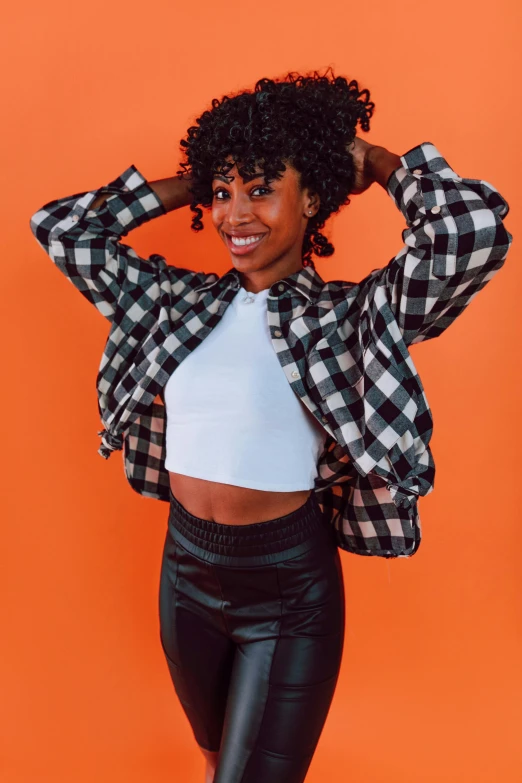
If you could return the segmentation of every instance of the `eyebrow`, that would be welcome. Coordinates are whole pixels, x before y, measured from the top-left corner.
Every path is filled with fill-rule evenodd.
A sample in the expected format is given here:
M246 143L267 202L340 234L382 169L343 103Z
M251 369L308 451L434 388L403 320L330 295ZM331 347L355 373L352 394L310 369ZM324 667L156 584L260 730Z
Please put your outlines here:
M261 173L257 174L256 174L246 177L244 180L245 184L253 180L261 177L265 178L265 174ZM216 179L223 181L228 184L229 184L229 179L227 179L224 175L216 174L215 174L213 178ZM231 178L234 179L234 177Z

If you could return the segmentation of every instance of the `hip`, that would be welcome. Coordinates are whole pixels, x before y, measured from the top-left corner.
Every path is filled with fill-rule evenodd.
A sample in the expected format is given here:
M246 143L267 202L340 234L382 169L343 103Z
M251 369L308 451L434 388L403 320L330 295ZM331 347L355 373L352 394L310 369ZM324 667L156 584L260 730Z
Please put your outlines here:
M178 616L196 616L208 622L236 641L246 641L281 634L285 636L335 636L342 632L345 612L343 575L339 553L332 528L324 519L313 492L301 508L282 517L248 525L226 525L192 517L172 496L163 557L161 580L162 604L175 605Z

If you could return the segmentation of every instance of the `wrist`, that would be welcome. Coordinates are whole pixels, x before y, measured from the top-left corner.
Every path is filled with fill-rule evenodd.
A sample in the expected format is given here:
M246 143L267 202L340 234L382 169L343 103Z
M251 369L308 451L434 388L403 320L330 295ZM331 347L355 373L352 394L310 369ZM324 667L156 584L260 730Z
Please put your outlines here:
M159 198L167 212L189 205L193 199L193 194L189 191L189 187L192 182L192 178L186 177L181 178L176 175L148 183Z
M399 156L389 151L385 147L374 145L368 152L368 167L375 181L379 183L385 190L389 179L394 170L399 168L402 164Z

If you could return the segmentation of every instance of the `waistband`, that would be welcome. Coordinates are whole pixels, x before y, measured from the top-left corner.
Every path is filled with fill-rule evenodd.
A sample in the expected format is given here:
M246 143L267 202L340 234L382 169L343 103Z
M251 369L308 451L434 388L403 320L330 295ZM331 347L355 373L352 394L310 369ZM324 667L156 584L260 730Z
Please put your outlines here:
M189 513L169 490L170 498L170 508L168 522L169 531L179 544L194 555L211 563L233 566L243 566L262 565L280 562L305 552L317 545L319 539L329 539L333 541L333 532L324 518L313 489L307 500L301 507L282 517L250 524L229 525L199 518Z

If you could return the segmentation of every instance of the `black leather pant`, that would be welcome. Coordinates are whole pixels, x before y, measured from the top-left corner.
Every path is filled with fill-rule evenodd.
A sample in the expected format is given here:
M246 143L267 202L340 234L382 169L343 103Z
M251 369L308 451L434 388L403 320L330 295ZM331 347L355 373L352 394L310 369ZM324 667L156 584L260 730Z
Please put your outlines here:
M331 527L324 520L313 491L304 505L286 516L254 524L226 525L194 517L172 496L162 563L159 600L161 642L174 687L199 746L219 753L214 783L300 783L304 781L332 702L341 662L345 627L345 599L341 562Z

